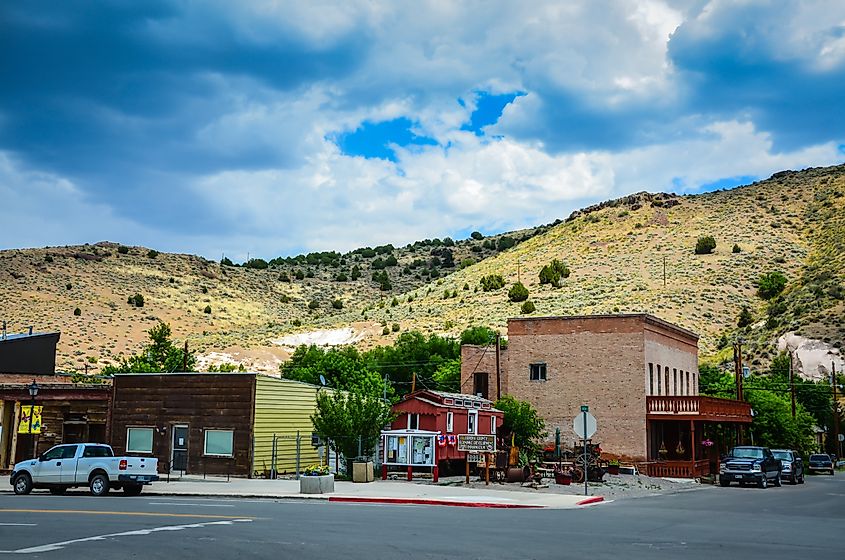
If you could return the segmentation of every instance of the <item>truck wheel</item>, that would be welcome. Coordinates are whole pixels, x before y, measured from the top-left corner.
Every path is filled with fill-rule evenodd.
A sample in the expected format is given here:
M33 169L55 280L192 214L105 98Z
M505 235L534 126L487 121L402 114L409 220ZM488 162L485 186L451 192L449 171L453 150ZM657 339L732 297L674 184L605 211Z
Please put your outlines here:
M764 474L760 479L758 482L758 487L762 489L766 489L768 486L768 480L766 475Z
M137 496L141 494L143 487L141 484L126 484L123 488L124 494L128 496Z
M730 486L730 480L726 479L721 479L720 481L720 485L723 487L727 487Z
M64 495L66 492L67 488L63 487L53 487L49 489L49 490L52 495Z
M106 495L109 491L110 486L109 481L106 475L102 474L98 474L91 478L89 485L91 494L95 496L101 496Z
M32 479L28 473L21 473L15 477L14 484L14 493L18 495L26 495L30 493L33 487L32 483Z
M779 473L774 480L774 483L775 487L781 487L782 485L781 476Z

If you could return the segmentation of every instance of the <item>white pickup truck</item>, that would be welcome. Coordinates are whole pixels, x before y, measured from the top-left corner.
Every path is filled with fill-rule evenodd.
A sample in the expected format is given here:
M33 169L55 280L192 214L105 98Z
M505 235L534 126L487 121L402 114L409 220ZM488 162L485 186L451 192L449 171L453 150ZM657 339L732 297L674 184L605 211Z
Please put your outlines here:
M61 494L71 487L89 486L92 495L99 496L107 494L110 489L122 489L126 495L140 495L143 486L159 479L157 472L158 459L153 458L131 457L115 457L111 447L103 444L82 443L61 445L53 447L37 458L24 461L14 465L10 480L16 494L28 494L34 488L48 488L52 494Z

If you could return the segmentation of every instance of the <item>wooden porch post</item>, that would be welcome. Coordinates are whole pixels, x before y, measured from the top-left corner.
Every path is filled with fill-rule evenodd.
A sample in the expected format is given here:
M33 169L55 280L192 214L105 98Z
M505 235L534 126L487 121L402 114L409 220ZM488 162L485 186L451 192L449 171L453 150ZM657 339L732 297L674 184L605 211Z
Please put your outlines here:
M693 468L693 477L695 477L696 446L695 424L694 420L690 420L691 434L691 453Z

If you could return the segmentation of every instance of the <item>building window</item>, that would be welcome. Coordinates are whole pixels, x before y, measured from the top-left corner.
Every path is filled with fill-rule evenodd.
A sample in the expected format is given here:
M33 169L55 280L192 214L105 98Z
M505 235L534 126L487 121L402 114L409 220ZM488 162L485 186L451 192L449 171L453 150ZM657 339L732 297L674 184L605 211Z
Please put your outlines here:
M687 371L686 374L686 394L688 395L692 394L690 392L690 372Z
M697 381L696 372L692 372L692 376L693 394L696 395L698 394L698 386Z
M454 424L454 416L453 412L447 412L446 421L446 431L450 433L453 432Z
M674 395L678 395L680 393L678 387L678 381L677 368L673 368L673 383Z
M657 395L661 395L662 387L662 381L661 368L659 364L656 366L657 378Z
M469 412L467 416L468 420L467 421L467 434L477 434L477 422L478 414L474 412Z
M538 363L534 364L530 364L530 381L545 381L547 378L547 369L545 363Z
M490 434L496 434L496 417L491 415L490 420Z
M205 430L204 455L208 456L233 457L233 430Z
M664 367L664 379L666 395L670 395L670 376L669 369L668 367Z
M408 416L408 422L407 426L409 430L415 430L419 429L419 414L409 413Z
M653 396L654 392L654 366L653 362L648 364L649 370L649 377L648 394Z
M153 445L153 428L127 428L127 436L126 453L143 453L148 454L152 453Z

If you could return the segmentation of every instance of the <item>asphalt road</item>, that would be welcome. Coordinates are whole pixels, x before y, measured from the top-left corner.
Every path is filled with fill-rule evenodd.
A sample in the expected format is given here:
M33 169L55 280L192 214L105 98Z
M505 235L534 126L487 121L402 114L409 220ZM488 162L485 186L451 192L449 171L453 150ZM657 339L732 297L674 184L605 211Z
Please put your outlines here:
M0 494L0 556L13 552L48 558L85 559L280 558L301 559L418 558L667 559L750 559L845 558L845 477L839 472L836 477L809 476L805 485L765 489L708 487L672 495L623 500L575 510L502 510L429 506L398 506L289 501L168 498L155 496L95 498L80 494L61 497L34 493L28 497Z

